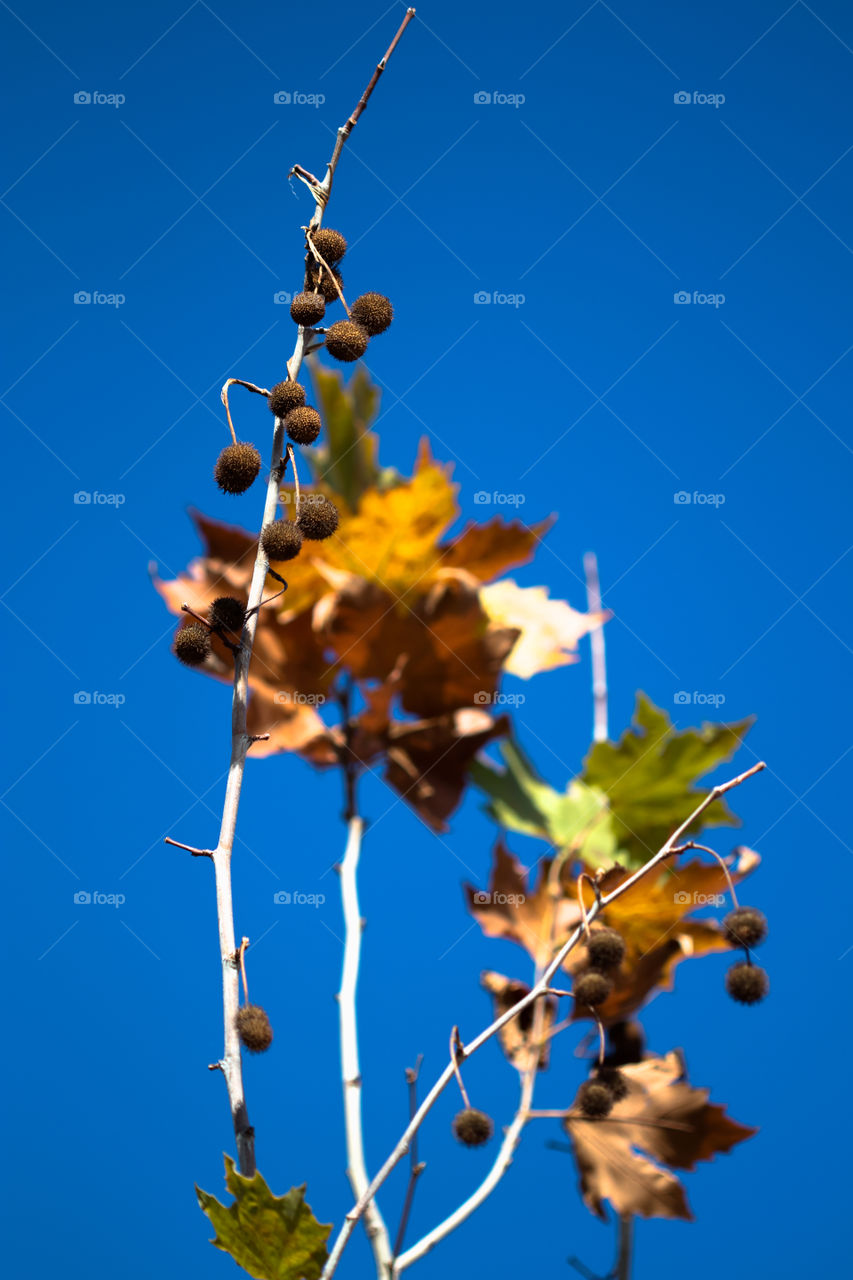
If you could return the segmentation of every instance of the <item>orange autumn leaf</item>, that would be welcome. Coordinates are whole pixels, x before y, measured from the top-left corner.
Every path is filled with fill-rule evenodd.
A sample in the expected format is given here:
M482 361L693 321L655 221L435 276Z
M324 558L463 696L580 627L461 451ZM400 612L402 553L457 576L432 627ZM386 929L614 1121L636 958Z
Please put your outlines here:
M680 1052L671 1052L664 1057L651 1056L639 1063L621 1067L629 1092L604 1119L588 1119L573 1105L563 1123L571 1140L580 1175L582 1196L590 1211L605 1220L604 1201L608 1201L617 1214L692 1220L682 1183L669 1169L692 1170L700 1160L709 1160L758 1132L727 1117L724 1107L708 1103L709 1090L693 1087L687 1082Z
M724 872L717 862L707 863L697 858L644 877L602 911L597 920L619 931L626 944L626 959L613 977L615 989L597 1011L604 1025L620 1021L641 1006L655 990L672 990L675 966L683 959L731 949L716 918L690 919L691 912L723 907L727 903L728 885ZM758 854L745 849L730 869L733 882L738 885L759 863ZM586 965L586 948L580 947L571 952L564 967L574 976ZM611 889L627 879L631 873L619 867L612 874ZM584 881L583 892L585 907L590 907L595 899L591 887ZM582 1005L574 1010L575 1018L590 1017L589 1009ZM575 892L574 883L566 883L567 891Z

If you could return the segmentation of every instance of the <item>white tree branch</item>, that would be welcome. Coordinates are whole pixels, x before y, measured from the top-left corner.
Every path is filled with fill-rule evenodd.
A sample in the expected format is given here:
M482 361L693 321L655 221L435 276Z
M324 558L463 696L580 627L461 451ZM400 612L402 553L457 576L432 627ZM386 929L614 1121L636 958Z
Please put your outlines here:
M358 1201L349 1212L339 1232L322 1273L321 1280L328 1280L334 1273L355 1226L379 1188L408 1151L411 1138L419 1128L441 1094L454 1077L455 1063L451 1060L436 1081L408 1125L397 1145ZM597 900L587 912L587 921L592 922L600 911L625 893L641 879L670 856L682 835L716 799L764 769L767 765L762 760L749 769L711 790L650 860L608 894ZM585 932L582 925L573 932L544 970L529 992L457 1052L457 1063L469 1057L550 987L552 979Z
M344 959L339 1001L340 1039L347 1156L348 1162L347 1173L354 1196L359 1200L370 1184L364 1157L362 1110L362 1083L359 1059L356 1002L363 924L360 912L357 884L357 873L364 825L361 817L353 816L349 818L346 851L340 870L340 876L345 928ZM388 1232L375 1200L371 1200L364 1212L365 1229L373 1249L379 1280L387 1280L392 1260L392 1254Z

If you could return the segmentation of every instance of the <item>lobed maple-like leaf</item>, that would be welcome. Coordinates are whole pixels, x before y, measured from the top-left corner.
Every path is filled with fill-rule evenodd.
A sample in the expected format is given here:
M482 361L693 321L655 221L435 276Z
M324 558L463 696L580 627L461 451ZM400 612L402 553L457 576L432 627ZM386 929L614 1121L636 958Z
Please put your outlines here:
M663 845L668 836L693 812L707 792L694 784L734 754L754 721L750 718L728 724L704 723L699 729L676 730L667 714L652 703L642 692L638 692L632 726L624 732L618 743L600 742L592 746L580 776L584 782L605 792L616 823L616 834L625 864L639 866ZM739 824L723 799L717 799L703 813L694 828Z
M326 1242L332 1227L318 1222L304 1199L305 1187L292 1188L285 1196L274 1196L259 1171L250 1179L236 1171L233 1159L225 1155L226 1188L234 1197L234 1202L226 1207L213 1196L196 1187L199 1204L215 1228L216 1235L212 1243L219 1249L230 1254L237 1264L257 1280L318 1280L328 1257Z
M709 1090L689 1085L680 1053L674 1050L663 1057L651 1056L639 1063L621 1067L629 1092L604 1119L588 1119L573 1105L563 1123L570 1137L580 1175L581 1192L588 1209L601 1218L606 1218L604 1202L609 1202L617 1214L692 1220L683 1184L669 1169L692 1170L700 1160L709 1160L758 1132L727 1117L724 1107L708 1103Z

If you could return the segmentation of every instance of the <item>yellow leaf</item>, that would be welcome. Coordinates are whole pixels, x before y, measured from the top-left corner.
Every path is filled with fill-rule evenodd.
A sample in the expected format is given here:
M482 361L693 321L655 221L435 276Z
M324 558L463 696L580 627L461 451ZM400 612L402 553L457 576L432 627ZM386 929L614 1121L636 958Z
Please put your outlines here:
M520 630L521 634L505 664L505 672L527 679L540 672L560 667L577 661L576 649L580 638L611 617L608 612L582 613L575 610L565 601L549 599L546 587L521 588L511 579L503 579L480 590L481 603L492 622Z

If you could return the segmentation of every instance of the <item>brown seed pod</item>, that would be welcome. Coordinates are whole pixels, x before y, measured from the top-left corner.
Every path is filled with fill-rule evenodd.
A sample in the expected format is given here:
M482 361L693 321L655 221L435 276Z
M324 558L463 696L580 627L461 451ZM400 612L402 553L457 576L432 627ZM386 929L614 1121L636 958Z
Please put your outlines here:
M303 540L303 534L297 524L285 519L279 519L269 524L264 528L261 538L261 545L269 561L285 561L295 558L301 549Z
M227 446L220 454L214 469L214 477L220 489L227 493L240 494L246 491L257 477L261 467L261 456L252 444L239 442Z
M351 305L350 314L352 320L362 325L370 336L375 336L385 331L390 325L393 319L393 308L391 302L386 296L373 292L369 292L357 298Z
M767 919L758 909L751 907L739 907L728 913L723 922L724 931L728 940L732 945L747 948L757 947L767 936Z
M321 541L331 536L338 529L339 515L336 505L324 496L319 494L312 494L303 498L296 523L303 537L312 541Z
M613 982L603 974L594 970L589 970L578 977L573 983L573 992L576 1003L592 1007L596 1007L604 1003L613 989Z
M320 415L315 408L308 406L303 406L290 411L285 419L285 427L290 438L296 443L303 445L309 445L315 441L320 432L322 424Z
M613 1096L614 1103L620 1101L628 1095L629 1091L628 1081L625 1075L616 1068L605 1066L597 1068L593 1077L594 1081L607 1087Z
M342 259L347 249L347 241L341 233L331 228L321 227L313 230L310 234L314 245L320 255L329 265L333 265Z
M325 337L325 348L334 358L344 362L352 362L362 357L367 349L369 338L367 331L361 325L349 320L343 320L335 323L327 329Z
M302 292L295 295L291 304L290 313L295 323L307 327L311 327L318 324L323 319L325 312L325 301L322 294L314 292Z
M462 1110L454 1118L452 1127L454 1135L460 1142L469 1147L475 1147L483 1145L491 1138L493 1131L493 1123L489 1116L481 1111L470 1107Z
M592 1118L602 1118L608 1115L612 1109L615 1101L612 1091L603 1083L594 1079L586 1081L580 1086L576 1099L576 1104L585 1116Z
M238 599L228 596L223 596L214 600L210 606L208 614L211 625L237 634L241 632L245 621L246 613L245 607Z
M601 971L607 971L617 968L623 961L626 951L626 947L623 937L615 930L608 927L603 927L592 931L587 942L587 948L590 966Z
M278 417L283 418L293 409L304 405L306 400L305 388L297 382L290 380L286 380L274 386L268 399L269 409Z
M767 995L769 988L769 979L764 969L744 961L733 965L726 974L726 986L728 993L735 1001L747 1005L758 1003Z
M236 1016L236 1027L242 1043L250 1052L255 1053L265 1052L270 1046L273 1040L273 1031L267 1014L263 1008L256 1005L248 1004L239 1009Z
M340 299L338 289L343 290L343 279L337 270L333 270L331 276L326 269L321 269L316 262L312 259L307 269L307 287L320 293L328 305Z
M211 651L210 635L208 629L201 624L194 622L181 627L177 632L174 641L174 647L176 655L183 664L190 666L198 666L204 663Z

